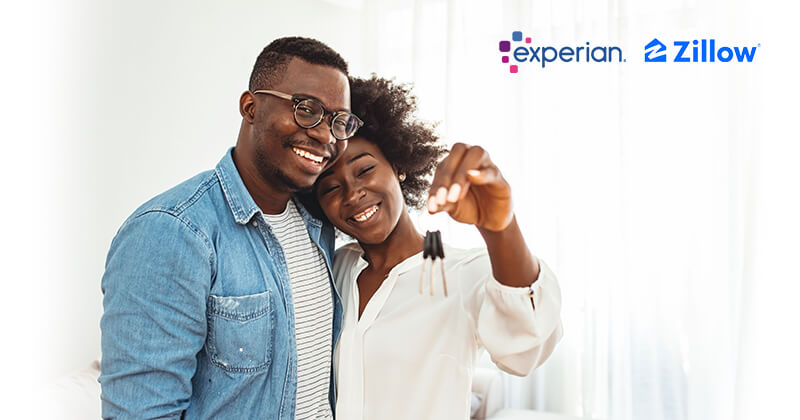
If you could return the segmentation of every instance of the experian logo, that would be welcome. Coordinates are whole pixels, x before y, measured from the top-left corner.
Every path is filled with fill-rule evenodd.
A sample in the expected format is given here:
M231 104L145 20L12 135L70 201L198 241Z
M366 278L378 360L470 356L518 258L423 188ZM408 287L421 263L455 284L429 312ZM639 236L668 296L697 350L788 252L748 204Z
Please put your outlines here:
M755 56L756 50L760 45L753 47L743 47L737 46L731 47L725 46L721 47L717 47L715 39L700 39L702 40L684 41L674 41L673 44L678 49L671 62L730 62L735 60L737 62L752 62ZM659 39L655 38L645 46L645 51L644 62L667 62L667 47Z
M504 54L500 57L502 62L507 64L513 60L509 68L510 73L518 73L520 63L539 62L543 69L548 64L556 61L567 62L624 62L621 48L616 46L598 46L592 47L588 41L585 46L572 47L566 46L558 48L551 46L532 46L532 37L525 37L523 45L517 46L512 50L512 42L523 42L523 36L521 31L513 31L511 41L505 40L499 42L499 51Z

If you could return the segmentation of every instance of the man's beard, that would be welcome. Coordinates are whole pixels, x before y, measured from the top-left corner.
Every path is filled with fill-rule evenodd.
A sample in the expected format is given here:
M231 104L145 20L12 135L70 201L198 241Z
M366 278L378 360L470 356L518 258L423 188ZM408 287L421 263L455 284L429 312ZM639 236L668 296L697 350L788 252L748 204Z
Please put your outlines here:
M281 185L274 185L288 192L295 193L301 192L305 193L310 192L313 188L313 184L308 186L300 186L292 179L278 166L271 163L268 157L260 147L255 148L257 168L262 178L266 182L273 182L277 181ZM281 140L281 146L290 150L294 144L302 144L302 142L298 142L286 137Z

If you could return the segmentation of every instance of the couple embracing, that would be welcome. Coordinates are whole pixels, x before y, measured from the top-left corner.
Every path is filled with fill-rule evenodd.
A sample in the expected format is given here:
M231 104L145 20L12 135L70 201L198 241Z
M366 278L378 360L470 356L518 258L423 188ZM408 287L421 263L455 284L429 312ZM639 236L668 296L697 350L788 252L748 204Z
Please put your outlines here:
M238 140L216 166L149 200L126 220L112 241L102 282L103 295L101 383L103 418L126 419L468 419L473 364L484 349L502 370L524 376L546 360L561 337L560 292L554 274L529 251L513 214L510 186L483 148L456 144L447 154L430 127L414 119L415 103L408 89L381 78L349 78L346 61L320 41L293 37L275 40L260 53L238 107L242 118ZM457 221L476 226L486 246L475 250L445 246L444 269L449 293L419 294L424 237L414 228L408 208L425 208L429 213L445 212ZM355 240L333 252L336 230Z

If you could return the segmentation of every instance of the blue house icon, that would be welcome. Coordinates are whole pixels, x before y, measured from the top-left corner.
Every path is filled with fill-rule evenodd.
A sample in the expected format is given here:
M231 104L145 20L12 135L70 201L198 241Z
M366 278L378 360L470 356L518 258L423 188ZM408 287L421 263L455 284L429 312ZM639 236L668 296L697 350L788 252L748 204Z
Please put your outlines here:
M666 62L666 46L656 38L655 38L645 46L645 62Z

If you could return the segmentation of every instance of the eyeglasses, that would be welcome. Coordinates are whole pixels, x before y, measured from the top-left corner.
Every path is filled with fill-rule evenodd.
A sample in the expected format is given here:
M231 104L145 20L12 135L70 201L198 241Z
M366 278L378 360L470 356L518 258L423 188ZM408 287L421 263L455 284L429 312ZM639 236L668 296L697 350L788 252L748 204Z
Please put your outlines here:
M349 112L339 111L334 112L328 110L318 101L314 99L291 95L271 90L255 90L253 94L269 94L284 99L292 101L294 105L293 113L296 124L303 128L313 128L320 124L327 115L331 116L328 121L332 135L338 140L345 140L351 138L364 123L356 115Z

